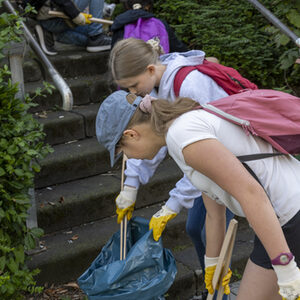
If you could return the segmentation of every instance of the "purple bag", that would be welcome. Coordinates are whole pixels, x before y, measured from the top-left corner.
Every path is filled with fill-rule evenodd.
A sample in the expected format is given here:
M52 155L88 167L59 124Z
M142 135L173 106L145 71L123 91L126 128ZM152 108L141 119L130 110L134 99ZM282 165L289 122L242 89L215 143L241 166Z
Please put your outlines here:
M164 53L170 53L169 43L169 39L168 34L164 25L159 19L153 17L151 18L139 18L136 23L127 24L124 29L124 39L130 38L134 38L141 39L147 42L149 40L154 38L158 38L160 40L160 44L164 51Z

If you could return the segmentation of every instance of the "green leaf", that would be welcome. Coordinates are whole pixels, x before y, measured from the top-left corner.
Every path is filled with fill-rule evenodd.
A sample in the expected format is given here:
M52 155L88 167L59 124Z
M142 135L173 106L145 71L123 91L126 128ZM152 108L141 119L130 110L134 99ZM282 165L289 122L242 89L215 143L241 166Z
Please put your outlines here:
M279 37L279 41L280 45L286 45L290 42L290 38L287 36L283 34L280 34Z
M0 259L0 272L4 270L5 265L6 261L6 257L5 256L1 256Z
M27 154L33 156L35 156L39 153L35 150L31 149L27 151Z
M292 9L286 14L288 15L286 15L288 19L291 23L292 24L298 28L300 28L300 14L296 9Z
M7 262L7 266L10 270L11 272L16 273L18 269L18 264L12 257L11 259L10 257L9 262Z
M31 168L32 166L33 171L38 172L40 172L41 168L39 164L35 163L32 163Z
M24 171L21 169L15 169L14 172L17 176L21 177L24 176Z
M34 249L36 245L36 241L34 237L31 234L27 234L25 237L25 248L28 249Z
M12 145L7 148L7 152L12 155L18 152L19 148L14 144Z
M0 220L5 217L5 212L0 206Z
M16 258L16 262L19 264L24 262L25 256L23 245L22 247L20 244L19 248L14 250L14 254Z
M0 167L0 176L6 175L5 174L5 170L4 169Z
M44 233L43 229L39 228L33 228L30 230L31 232L34 236L34 237L38 238L42 236Z

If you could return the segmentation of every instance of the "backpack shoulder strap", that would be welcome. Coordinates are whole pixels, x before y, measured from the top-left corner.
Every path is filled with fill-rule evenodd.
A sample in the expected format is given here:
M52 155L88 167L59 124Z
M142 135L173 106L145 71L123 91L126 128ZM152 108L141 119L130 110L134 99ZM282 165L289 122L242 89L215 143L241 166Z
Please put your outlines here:
M188 74L192 71L197 69L197 67L195 66L187 66L179 69L176 74L174 80L173 85L175 96L178 97L179 95L181 86L184 80Z
M279 153L260 153L247 155L237 156L238 159L242 162L250 161L255 160L263 159L276 156L282 155L286 155L286 154L278 152Z

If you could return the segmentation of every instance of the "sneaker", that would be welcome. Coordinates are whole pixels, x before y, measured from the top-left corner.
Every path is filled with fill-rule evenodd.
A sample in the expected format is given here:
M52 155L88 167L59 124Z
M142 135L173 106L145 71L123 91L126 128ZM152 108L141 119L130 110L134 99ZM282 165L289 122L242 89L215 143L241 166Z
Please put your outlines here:
M50 32L46 30L40 25L35 25L35 30L40 46L45 53L45 54L53 56L58 54L58 53L54 47L54 41L53 34Z
M95 36L93 36L89 37L88 45L87 46L86 50L89 52L97 52L111 49L111 38L106 35L103 33L100 34Z
M114 3L109 4L105 2L104 1L103 14L103 18L108 18L112 17L114 11L116 7L116 4Z

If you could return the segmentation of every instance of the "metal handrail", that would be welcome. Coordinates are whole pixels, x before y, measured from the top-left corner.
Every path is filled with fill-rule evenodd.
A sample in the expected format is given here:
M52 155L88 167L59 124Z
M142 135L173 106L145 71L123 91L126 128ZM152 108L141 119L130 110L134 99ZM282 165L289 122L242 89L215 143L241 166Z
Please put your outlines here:
M274 15L258 1L256 0L246 0L255 6L256 9L260 11L262 15L263 15L276 27L282 32L286 35L299 47L300 47L300 38L285 25Z
M43 65L52 79L56 87L59 91L62 97L63 101L63 110L68 111L72 110L73 104L73 96L71 91L69 87L65 81L49 60L40 47L25 24L21 20L21 24L24 30L25 37L32 49L35 53L40 59ZM3 1L4 5L11 14L17 15L16 11L9 1Z

